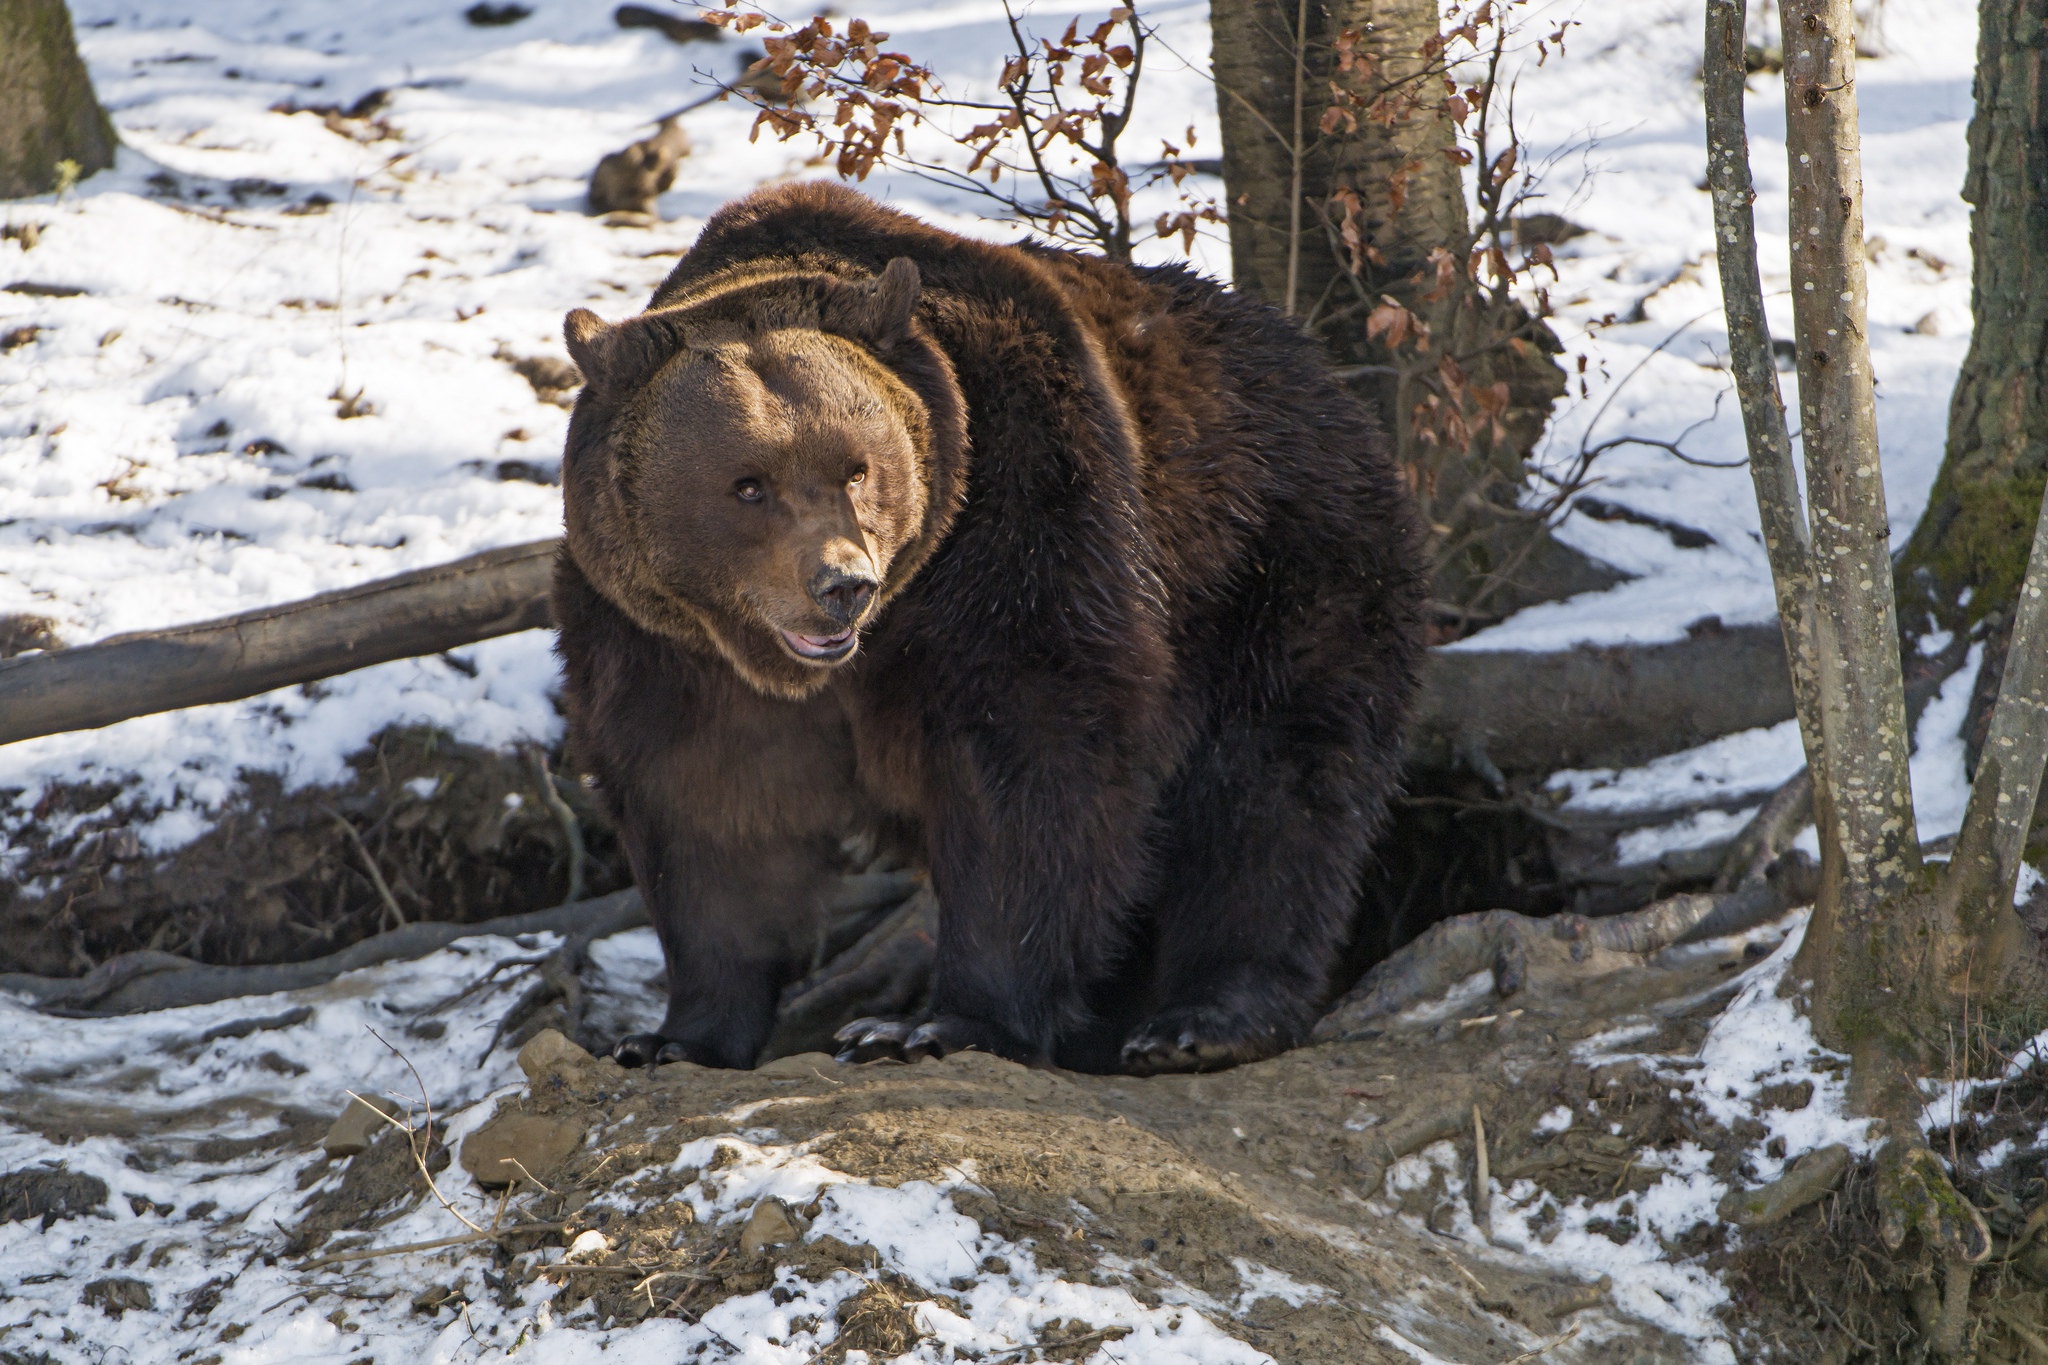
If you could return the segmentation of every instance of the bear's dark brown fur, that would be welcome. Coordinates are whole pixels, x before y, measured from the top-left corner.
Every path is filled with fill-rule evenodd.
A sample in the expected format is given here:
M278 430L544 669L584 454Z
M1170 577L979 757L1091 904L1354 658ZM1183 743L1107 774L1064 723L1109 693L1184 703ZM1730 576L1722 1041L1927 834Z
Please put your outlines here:
M868 1021L848 1035L853 1055L920 1055L976 1046L1022 1059L1147 1070L1202 1068L1269 1054L1298 1040L1322 997L1391 788L1421 647L1423 577L1411 515L1376 423L1330 379L1309 340L1274 311L1178 268L1129 268L1072 253L963 240L829 184L764 190L717 213L643 314L611 327L579 309L566 331L588 383L571 423L564 474L568 534L554 593L574 741L612 805L667 956L671 1003L660 1029L619 1043L620 1060L752 1065L769 1030L779 988L805 965L820 901L849 834L893 830L927 863L943 910L929 1015L916 1021Z

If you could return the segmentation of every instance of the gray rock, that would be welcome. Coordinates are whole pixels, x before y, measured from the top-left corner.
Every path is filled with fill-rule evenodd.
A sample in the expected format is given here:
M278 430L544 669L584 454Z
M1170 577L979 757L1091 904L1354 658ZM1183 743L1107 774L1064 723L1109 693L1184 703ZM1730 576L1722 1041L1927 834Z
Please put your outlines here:
M391 1126L389 1120L401 1116L401 1107L393 1101L380 1097L351 1096L349 1103L330 1127L322 1141L323 1149L330 1158L352 1157L367 1149L377 1136Z
M774 1247L791 1245L801 1238L804 1228L802 1221L782 1200L773 1197L763 1199L755 1205L741 1234L740 1245L743 1254L752 1256Z
M542 1179L583 1145L585 1126L568 1118L514 1112L501 1112L463 1140L460 1155L461 1164L481 1185L506 1186L524 1178Z

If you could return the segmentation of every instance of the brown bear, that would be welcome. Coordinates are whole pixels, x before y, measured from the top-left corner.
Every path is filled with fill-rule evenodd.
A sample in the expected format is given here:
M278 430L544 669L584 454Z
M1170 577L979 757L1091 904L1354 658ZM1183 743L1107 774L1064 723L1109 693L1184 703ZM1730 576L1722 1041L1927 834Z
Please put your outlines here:
M567 317L567 342L587 381L569 428L563 473L567 534L553 593L573 744L609 802L665 952L670 1005L659 1030L617 1043L620 1062L752 1066L770 1030L780 988L808 964L819 907L850 834L888 833L927 867L941 908L929 1010L917 1019L859 1021L840 1033L849 1057L917 1057L973 1047L1032 1062L1143 1072L1223 1066L1290 1047L1310 1025L1349 927L1361 869L1393 788L1419 659L1425 576L1412 512L1376 421L1331 378L1310 339L1274 310L1178 267L1141 268L1033 245L993 245L938 230L833 184L764 189L717 212L642 314L612 326L580 308Z

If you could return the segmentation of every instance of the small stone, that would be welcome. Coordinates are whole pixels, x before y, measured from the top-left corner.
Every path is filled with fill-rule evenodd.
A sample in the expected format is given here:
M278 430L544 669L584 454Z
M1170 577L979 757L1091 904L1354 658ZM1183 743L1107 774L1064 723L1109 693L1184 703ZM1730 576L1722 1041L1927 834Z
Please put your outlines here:
M97 1307L106 1315L118 1319L129 1309L144 1311L154 1308L153 1294L148 1283L129 1277L110 1277L96 1280L87 1284L81 1294L81 1304Z
M59 1167L40 1166L0 1175L0 1223L38 1217L45 1232L59 1219L77 1217L105 1203L110 1195L106 1183L96 1176L74 1173Z
M597 1261L610 1251L610 1241L600 1232L591 1228L579 1234L571 1243L565 1254L564 1260L571 1263L588 1263Z
M352 1157L367 1149L377 1136L391 1126L390 1120L399 1117L403 1110L396 1102L380 1097L351 1096L349 1103L330 1127L322 1141L323 1148L329 1158Z
M586 1129L572 1119L503 1111L463 1140L460 1155L462 1167L483 1186L504 1186L529 1177L538 1181L581 1147Z
M790 1245L800 1238L803 1230L799 1219L781 1199L767 1197L755 1205L741 1234L740 1245L742 1253L751 1256L773 1247Z
M609 1058L597 1059L554 1029L543 1029L523 1046L518 1056L520 1066L537 1092L543 1087L552 1087L579 1099L593 1099L617 1082L619 1075L618 1065Z
M411 1308L415 1313L432 1314L451 1301L460 1301L460 1291L454 1287L446 1285L433 1285L423 1290L411 1299Z

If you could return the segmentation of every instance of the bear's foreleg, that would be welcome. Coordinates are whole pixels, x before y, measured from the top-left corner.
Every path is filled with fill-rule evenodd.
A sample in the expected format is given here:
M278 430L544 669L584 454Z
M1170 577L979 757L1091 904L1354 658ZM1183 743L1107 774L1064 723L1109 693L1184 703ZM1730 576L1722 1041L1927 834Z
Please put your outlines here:
M1277 1054L1305 1037L1350 922L1371 828L1341 772L1342 753L1303 753L1284 736L1264 727L1215 739L1204 745L1169 798L1169 830L1161 857L1153 1016L1133 1031L1122 1048L1124 1069L1141 1073L1215 1069Z
M764 696L739 681L722 659L642 631L590 587L571 563L559 570L555 596L573 749L598 781L662 944L668 973L668 1011L658 1030L622 1039L613 1055L628 1066L678 1060L730 1067L752 1067L770 1030L780 989L809 959L823 901L839 871L838 841L854 823L853 757L844 714L830 697L796 702Z
M615 1046L613 1056L628 1066L684 1060L704 1065L738 1068L753 1066L771 1030L781 987L801 969L814 934L820 902L832 878L836 842L828 839L724 841L674 827L673 812L656 805L628 809L625 843L661 942L668 975L668 1008L655 1032L628 1035Z
M967 1021L943 1026L968 1035L977 1023L993 1023L1030 1045L1034 1058L1042 1058L1086 1019L1085 991L1116 959L1151 872L1150 847L1156 788L1129 769L1117 744L1077 729L1066 734L1023 732L1014 746L976 745L952 765L966 790L931 817L933 876L942 911L932 999L935 1018Z

